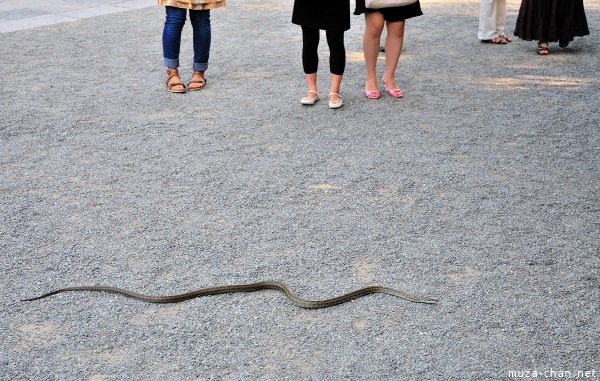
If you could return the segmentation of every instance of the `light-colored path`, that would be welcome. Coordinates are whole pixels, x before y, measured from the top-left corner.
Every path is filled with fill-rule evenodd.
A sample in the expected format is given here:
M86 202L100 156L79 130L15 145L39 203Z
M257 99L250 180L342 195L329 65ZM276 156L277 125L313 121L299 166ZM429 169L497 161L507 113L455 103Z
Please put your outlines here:
M28 29L42 26L66 22L70 22L86 18L136 9L148 7L156 4L156 0L39 0L0 0L0 33L4 33Z

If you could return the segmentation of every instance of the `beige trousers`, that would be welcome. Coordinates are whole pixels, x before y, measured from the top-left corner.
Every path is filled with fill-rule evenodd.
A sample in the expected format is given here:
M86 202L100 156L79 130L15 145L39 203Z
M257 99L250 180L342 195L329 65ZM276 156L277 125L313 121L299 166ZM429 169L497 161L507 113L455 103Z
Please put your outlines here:
M479 40L486 40L493 39L499 36L505 35L506 0L482 0L481 3L478 36Z

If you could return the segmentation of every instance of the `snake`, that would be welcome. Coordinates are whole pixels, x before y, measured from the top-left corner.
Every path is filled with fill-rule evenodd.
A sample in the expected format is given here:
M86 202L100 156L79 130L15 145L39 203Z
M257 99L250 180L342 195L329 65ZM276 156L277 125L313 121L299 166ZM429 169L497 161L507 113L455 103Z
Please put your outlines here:
M211 287L199 289L186 293L167 296L152 296L141 294L122 288L107 286L80 286L57 289L39 296L27 299L23 299L20 301L34 301L64 292L77 291L96 291L114 293L151 303L175 303L205 296L232 293L245 293L271 289L277 290L283 292L290 301L295 305L301 308L308 309L318 309L332 307L368 295L378 293L390 294L415 303L435 304L438 302L436 299L414 296L392 288L375 285L364 287L330 299L313 301L302 299L295 295L288 285L279 281L262 281L254 283Z

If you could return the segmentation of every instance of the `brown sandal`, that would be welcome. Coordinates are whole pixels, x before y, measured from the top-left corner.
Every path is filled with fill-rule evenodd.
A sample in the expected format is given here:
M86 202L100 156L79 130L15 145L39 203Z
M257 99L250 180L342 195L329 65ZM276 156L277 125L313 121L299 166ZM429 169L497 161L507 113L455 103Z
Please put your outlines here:
M548 55L549 53L549 47L547 46L543 46L540 44L538 44L537 51L538 54L541 55Z
M493 39L484 40L480 40L484 43L499 44L507 44L507 40L506 40L500 36Z
M190 80L188 83L188 90L193 91L205 89L207 81L205 77L204 79L200 80ZM194 70L192 79L194 75L200 75L204 76L204 72L202 72ZM194 87L190 87L190 84L200 84L203 86Z
M168 82L174 77L179 77L179 74L177 69L167 69L168 79L167 77L166 84L168 90L174 93L184 93L186 92L186 88L184 84L180 82L176 82L170 83ZM174 90L173 87L178 86L183 86L183 89L178 89Z

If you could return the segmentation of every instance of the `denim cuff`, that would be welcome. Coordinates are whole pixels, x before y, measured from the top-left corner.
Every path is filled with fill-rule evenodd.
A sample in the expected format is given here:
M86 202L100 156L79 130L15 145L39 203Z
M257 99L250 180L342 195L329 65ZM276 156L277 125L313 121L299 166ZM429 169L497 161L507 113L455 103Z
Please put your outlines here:
M200 71L206 71L208 67L208 63L196 63L196 61L193 65L193 70Z
M179 66L179 59L171 59L164 57L163 60L163 64L165 67L174 68L178 68Z

